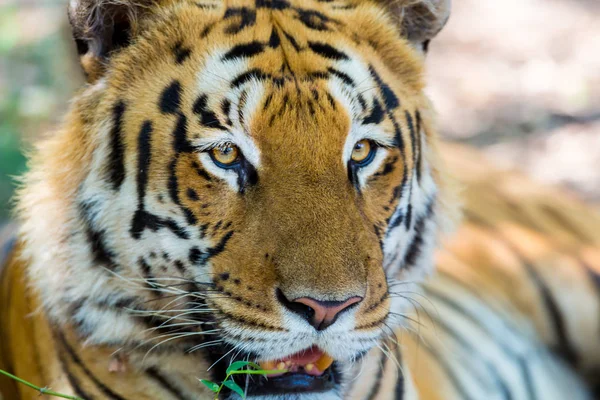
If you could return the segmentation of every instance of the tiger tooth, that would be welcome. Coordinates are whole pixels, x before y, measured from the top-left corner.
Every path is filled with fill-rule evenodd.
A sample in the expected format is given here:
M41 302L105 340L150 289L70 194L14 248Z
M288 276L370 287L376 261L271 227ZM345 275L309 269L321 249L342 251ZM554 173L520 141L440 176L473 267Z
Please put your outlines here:
M330 367L334 360L329 355L325 354L323 354L316 362L315 364L319 371L325 371L326 369Z
M276 361L267 361L263 362L259 362L260 367L264 370L273 370L275 369L277 365Z
M277 365L277 370L285 370L286 366L287 365L283 362L279 362Z
M315 365L311 363L308 364L304 366L305 371L310 372L315 368Z

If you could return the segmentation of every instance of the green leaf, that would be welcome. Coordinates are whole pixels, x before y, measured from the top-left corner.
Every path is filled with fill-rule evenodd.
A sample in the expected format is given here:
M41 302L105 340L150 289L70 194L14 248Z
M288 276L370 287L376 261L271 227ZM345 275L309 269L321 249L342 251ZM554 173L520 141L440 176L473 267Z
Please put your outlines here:
M230 389L235 392L243 398L241 399L245 399L245 395L243 389L236 383L232 380L229 380L224 382L224 385Z
M262 370L262 367L259 365L253 362L249 362L248 365L257 370Z
M219 391L219 385L213 382L207 380L201 379L200 381L207 387L212 391L216 393Z
M247 361L237 361L233 363L227 368L226 373L228 375L233 371L237 371L249 365L251 363Z

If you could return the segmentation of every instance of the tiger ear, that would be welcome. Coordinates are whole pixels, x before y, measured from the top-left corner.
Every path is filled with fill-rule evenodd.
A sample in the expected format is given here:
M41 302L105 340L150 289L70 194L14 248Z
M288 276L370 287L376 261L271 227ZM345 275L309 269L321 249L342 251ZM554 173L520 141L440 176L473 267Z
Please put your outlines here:
M137 34L138 26L138 21L141 15L151 4L153 0L70 0L68 12L74 38L82 67L85 73L87 81L92 83L104 74L106 63L112 54L129 45L133 37Z
M435 37L443 28L449 19L451 8L451 0L380 0L397 19L401 30L401 34L409 40L416 47L426 52L429 41Z

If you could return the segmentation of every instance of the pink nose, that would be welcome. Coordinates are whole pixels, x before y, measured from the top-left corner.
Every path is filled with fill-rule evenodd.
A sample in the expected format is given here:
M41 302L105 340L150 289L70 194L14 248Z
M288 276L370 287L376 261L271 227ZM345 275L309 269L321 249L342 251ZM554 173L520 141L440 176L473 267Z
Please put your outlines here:
M322 301L307 297L300 298L290 301L280 292L279 300L287 309L301 316L305 319L318 331L323 330L334 324L341 313L349 309L362 301L363 297L357 296L351 297L343 301Z

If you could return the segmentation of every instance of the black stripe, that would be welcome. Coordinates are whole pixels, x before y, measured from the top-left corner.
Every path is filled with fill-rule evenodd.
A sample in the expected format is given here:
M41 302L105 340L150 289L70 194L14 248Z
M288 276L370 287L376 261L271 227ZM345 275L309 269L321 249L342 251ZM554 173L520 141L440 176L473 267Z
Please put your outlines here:
M361 107L361 114L362 114L366 111L367 107L366 101L365 100L363 96L359 93L357 96L357 99Z
M139 257L138 262L138 264L142 272L142 276L144 277L146 285L151 288L155 288L156 279L152 272L151 266L149 265L143 257ZM160 292L157 293L160 294Z
M291 6L289 2L285 0L256 0L256 7L259 8L265 8L278 10L282 10L290 8Z
M227 128L222 125L217 116L213 111L208 108L208 96L205 94L201 94L195 102L193 106L193 112L200 117L200 123L204 126L209 128L213 128L223 130L227 130ZM189 145L189 149L191 149L191 145Z
M351 87L355 87L356 85L354 81L350 76L343 72L331 67L328 67L328 72L337 77L341 80L347 85Z
M143 231L147 228L156 231L162 228L166 228L170 230L179 237L183 239L190 238L186 231L182 228L174 221L170 219L164 219L145 211L145 199L148 181L148 176L151 160L151 135L153 130L151 121L145 121L142 126L138 139L138 165L137 172L138 208L133 216L130 232L133 238L139 239Z
M192 166L198 175L207 181L212 181L212 177L195 161L192 164Z
M280 38L276 30L277 29L273 29L268 43L269 47L274 48L275 48L279 47L280 43Z
M257 68L255 68L241 74L236 77L230 84L231 88L236 88L244 84L253 79L261 81L272 78L271 75L264 72Z
M180 205L180 202L178 192L178 181L176 173L177 157L170 162L168 170L169 172L169 178L167 183L169 195L171 199L175 204Z
M397 378L395 386L395 400L402 400L404 399L405 389L405 380L404 376L403 371L401 368L397 368Z
M336 49L332 46L326 43L320 42L315 42L309 41L308 45L311 50L322 57L330 59L339 61L340 60L347 60L350 58L346 54Z
M160 100L159 107L162 113L172 114L176 113L180 110L181 100L181 83L175 79L171 84L164 89L161 95Z
M331 106L334 110L337 108L335 99L333 97L328 91L326 94L327 99Z
M328 31L327 22L333 21L325 15L317 11L309 9L305 10L303 9L297 8L294 10L298 13L297 19L301 21L305 26L311 29L321 31Z
M391 173L395 170L395 165L398 160L398 156L395 156L386 161L381 170L373 174L372 178L385 176Z
M179 197L179 190L177 174L177 164L180 153L192 152L192 147L187 138L187 119L184 114L180 114L175 128L173 132L173 146L175 155L169 165L169 175L168 184L169 194L173 202L181 207L181 203ZM195 224L193 217L191 222L189 221L191 225Z
M418 155L416 168L417 178L418 183L421 181L422 165L422 148L421 143L422 145L421 122L421 116L419 111L417 109L416 114L416 127L417 139Z
M418 138L414 127L413 118L411 114L408 110L405 110L405 117L407 125L409 130L411 140L412 160L413 160L412 167L414 171L416 169L417 159L416 151L417 142Z
M392 214L391 219L388 223L387 232L390 232L397 227L401 225L404 219L404 214L402 210L397 210L399 211L396 211Z
M196 247L191 248L188 257L190 262L195 265L204 265L210 258L214 257L223 252L227 243L233 235L234 231L229 231L222 237L217 245L204 251L201 250Z
M394 129L394 138L395 144L398 148L402 154L404 156L405 152L405 145L402 130L395 117L392 111L387 111L388 116L392 122ZM407 179L407 170L406 172L407 167L405 158L403 156L404 163L403 161L404 166L403 181L402 188L405 184Z
M246 105L248 96L246 90L243 90L240 94L239 99L237 103L237 107L238 121L241 126L244 126L245 122L244 113L243 115L244 108Z
M189 225L194 225L197 223L197 219L191 210L182 205L179 196L179 184L177 174L177 167L179 159L179 155L182 153L188 153L193 151L193 147L189 142L187 138L187 133L188 129L187 124L187 118L184 114L179 114L178 120L175 128L173 132L173 140L174 156L169 165L168 191L173 202L180 207Z
M123 118L126 108L126 107L123 101L119 101L113 108L113 123L110 136L110 149L107 166L108 179L112 185L113 190L119 190L125 178L125 172L124 157L125 147L123 142L122 133Z
M231 108L231 103L229 99L224 99L221 104L221 111L224 116L225 116L226 120L226 124L230 126L233 124L231 120L230 114Z
M146 194L146 190L148 182L148 176L151 160L151 137L153 129L152 122L147 120L142 125L138 138L138 165L137 172L138 170L137 179L138 201L138 209L144 209L144 199Z
M196 2L193 4L202 9L217 9L218 7L217 5L213 4L204 4L197 2Z
M94 229L93 216L95 202L89 201L79 203L79 212L85 227L85 231L88 243L89 243L94 263L102 265L111 270L114 271L119 267L114 260L116 255L107 247L105 237L106 231Z
M297 52L299 52L301 49L300 45L297 42L294 37L285 31L283 31L283 33L286 38L292 45Z
M191 49L183 46L184 45L180 42L179 42L174 46L173 51L175 58L175 60L177 64L181 64L185 62L189 57L191 54Z
M188 140L187 136L188 128L187 118L184 114L180 114L178 118L177 123L173 132L173 148L176 154L183 153L190 153L194 151L193 147Z
M394 188L392 197L390 201L390 204L397 200L401 199L408 178L407 171L406 159L402 156L403 166L403 171L402 180L400 184ZM401 129L394 116L391 111L387 111L388 116L392 122L395 132L395 138L396 144L403 156L404 154L404 141L402 135ZM387 233L391 232L395 228L404 222L407 215L400 210L400 212L396 211L391 217L391 221L388 221L388 226ZM408 220L407 226L410 226L410 220ZM410 217L412 218L412 210L409 209L411 213Z
M355 4L349 4L345 5L332 5L331 8L335 10L342 10L346 11L349 10L353 10L358 6Z
M190 186L186 191L186 196L189 200L194 201L198 201L199 199L198 193L192 188Z
M325 71L314 71L312 72L307 72L305 76L306 76L306 79L311 81L318 80L325 80L330 78L331 74Z
M168 380L156 367L151 367L145 370L148 376L154 380L173 396L178 399L185 400L186 398L182 392L171 383Z
M73 348L71 348L67 341L62 332L57 331L56 335L69 356L76 365L80 367L86 376L93 382L106 398L117 400L126 400L114 392L100 381L91 372L85 365L76 353ZM89 396L86 398L91 399Z
M263 106L263 111L267 110L269 106L270 105L274 95L273 93L269 93L269 95L267 97Z
M59 359L62 369L67 377L70 385L73 390L75 395L83 399L87 400L91 400L94 398L90 395L81 388L81 383L78 378L73 375L69 369L62 353L59 351L58 353Z
M412 188L410 184L409 186L409 191L408 202L404 221L405 223L406 230L409 230L411 226L412 220L412 204L411 200L412 196Z
M367 398L367 400L374 400L379 392L381 384L385 369L387 359L386 354L382 351L379 362L379 368L375 377L375 380Z
M371 75L375 81L378 86L383 98L385 106L388 111L393 110L400 106L400 102L398 98L389 86L383 80L377 72L372 66L369 66L369 70Z
M205 27L202 32L201 31L200 37L204 39L205 38L210 34L216 25L217 23L217 21L215 21L205 26Z
M540 275L531 264L523 260L526 271L537 287L540 292L543 301L549 314L551 322L557 337L558 345L554 350L561 356L573 365L577 365L579 362L579 357L568 336L567 329L561 312L550 290Z
M114 260L115 254L106 247L104 236L106 232L92 229L87 223L86 226L86 234L90 247L94 263L104 266L114 272L118 267Z
M245 7L239 8L231 8L227 9L224 15L224 19L227 19L235 17L240 17L239 23L234 23L230 25L225 29L225 33L234 34L238 33L247 27L252 26L256 23L256 11L252 9Z
M444 370L449 380L449 383L455 388L458 393L461 400L475 400L468 393L465 388L463 384L454 371L455 370L445 358L436 349L435 351L430 344L424 343L420 348L430 353L432 358L436 361L440 368Z
M232 48L222 57L222 61L226 61L233 60L239 58L243 58L252 57L263 52L264 48L264 44L258 41L253 41L251 42L237 45Z
M363 119L363 123L366 124L378 124L382 122L385 114L380 102L376 99L373 99L373 106L372 106L370 114Z
M433 207L435 200L432 200L428 202L425 214L418 218L414 230L414 235L406 252L402 263L402 267L413 267L417 261L422 252L422 247L424 243L423 235L425 234L425 224L430 220L433 215Z

